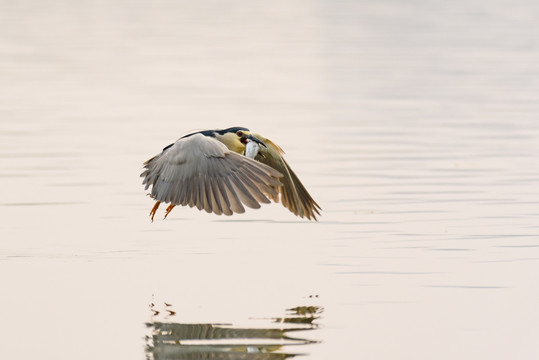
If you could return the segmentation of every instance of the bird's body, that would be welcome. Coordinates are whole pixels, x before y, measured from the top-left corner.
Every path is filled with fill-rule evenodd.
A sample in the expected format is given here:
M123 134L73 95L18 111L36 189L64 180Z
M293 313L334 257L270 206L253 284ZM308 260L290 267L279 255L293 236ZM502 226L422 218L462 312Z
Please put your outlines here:
M169 203L165 218L176 205L196 207L209 213L230 215L245 212L244 205L253 208L259 208L261 203L269 203L270 199L276 202L280 201L285 207L298 216L316 220L315 213L319 214L320 207L312 198L282 156L282 149L269 140L257 134L251 134L247 128L233 127L228 129L200 131L183 136L174 143L164 148L162 152L144 163L145 171L141 174L146 189L152 186L150 195L156 202L150 214L152 221L156 211L161 202Z

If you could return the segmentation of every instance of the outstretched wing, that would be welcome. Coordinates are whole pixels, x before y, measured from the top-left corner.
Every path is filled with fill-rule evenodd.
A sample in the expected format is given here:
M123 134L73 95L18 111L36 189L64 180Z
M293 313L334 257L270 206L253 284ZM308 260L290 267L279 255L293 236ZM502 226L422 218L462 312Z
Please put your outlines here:
M269 197L274 197L278 195L278 189L281 185L279 180L283 175L271 167L231 151L223 144L217 140L201 134L195 134L180 139L157 155L144 163L145 170L141 175L146 190L152 185L151 194L152 198L162 202L185 206L196 207L209 213L231 215L235 213L241 213L245 211L243 205L253 208L259 208L261 203L270 203Z
M280 194L280 202L293 213L298 216L316 220L315 213L319 215L321 208L314 200L305 188L297 176L290 167L283 157L284 151L277 145L270 140L258 134L252 134L266 144L267 147L260 146L258 155L255 159L271 167L284 175L280 180L282 184L281 188L276 188ZM272 200L279 202L279 196L271 196Z

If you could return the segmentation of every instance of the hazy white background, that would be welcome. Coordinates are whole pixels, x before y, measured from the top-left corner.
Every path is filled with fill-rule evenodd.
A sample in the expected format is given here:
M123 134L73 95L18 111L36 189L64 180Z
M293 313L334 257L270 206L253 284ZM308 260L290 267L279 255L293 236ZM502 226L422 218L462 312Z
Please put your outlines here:
M250 327L255 319L284 316L286 308L313 304L324 308L315 330L306 332L304 337L321 343L299 347L284 347L280 352L309 354L305 359L531 359L539 357L539 62L539 4L535 1L202 1L0 1L0 355L6 359L144 359L150 303L171 303L177 314L167 320L179 323L227 322ZM324 210L318 224L298 219L277 203L233 217L218 217L187 208L175 208L167 220L148 221L152 202L140 184L141 163L190 130L244 126L275 141L285 149L289 163Z

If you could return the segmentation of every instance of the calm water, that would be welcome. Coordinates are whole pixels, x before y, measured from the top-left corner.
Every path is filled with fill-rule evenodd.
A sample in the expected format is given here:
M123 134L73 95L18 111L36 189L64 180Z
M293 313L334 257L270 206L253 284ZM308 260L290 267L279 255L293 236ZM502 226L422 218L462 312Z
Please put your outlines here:
M539 7L535 1L280 1L274 2L70 1L1 2L0 6L0 284L0 352L4 359L177 359L181 358L280 359L300 355L305 359L529 359L539 358L539 90ZM287 159L324 211L318 223L301 221L277 203L233 217L221 217L177 207L166 220L150 221L148 215L153 203L141 186L142 162L192 129L222 128L243 125L279 143L287 153Z

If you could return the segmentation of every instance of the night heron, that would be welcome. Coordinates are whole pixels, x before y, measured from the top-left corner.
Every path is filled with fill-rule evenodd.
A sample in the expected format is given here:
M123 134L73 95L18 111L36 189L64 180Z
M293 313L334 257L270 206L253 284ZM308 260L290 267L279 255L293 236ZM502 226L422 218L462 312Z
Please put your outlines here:
M270 140L258 134L252 134L246 127L233 127L223 130L205 130L185 135L172 144L164 148L162 152L144 163L145 170L141 175L146 190L152 185L150 196L157 201L150 213L152 221L161 202L171 204L166 208L165 218L176 205L196 207L209 213L230 215L245 212L244 205L251 208L260 208L260 203L280 202L293 213L298 216L316 220L315 213L319 215L320 207L313 199L282 156L283 150Z

